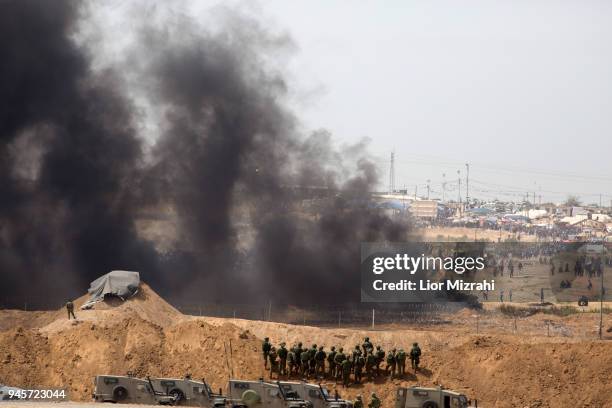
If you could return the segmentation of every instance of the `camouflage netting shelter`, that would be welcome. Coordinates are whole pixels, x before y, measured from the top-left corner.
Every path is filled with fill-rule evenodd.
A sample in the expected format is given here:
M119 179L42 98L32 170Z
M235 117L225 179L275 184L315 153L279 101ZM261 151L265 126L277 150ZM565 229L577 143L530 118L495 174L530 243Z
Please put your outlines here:
M89 300L82 306L83 309L90 308L96 303L103 300L108 296L115 296L124 300L132 296L137 293L140 283L140 277L138 272L116 270L108 273L91 282L88 292L91 296Z

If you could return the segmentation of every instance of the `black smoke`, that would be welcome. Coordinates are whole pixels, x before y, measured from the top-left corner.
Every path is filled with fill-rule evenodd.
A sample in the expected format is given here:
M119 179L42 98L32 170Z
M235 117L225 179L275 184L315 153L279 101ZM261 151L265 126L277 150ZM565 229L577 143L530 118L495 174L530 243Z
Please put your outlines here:
M64 297L82 293L90 280L112 269L137 270L159 293L203 301L249 302L270 299L298 304L355 302L359 299L359 242L406 239L407 227L374 210L369 195L379 177L362 144L334 150L330 135L323 130L304 137L299 130L299 122L286 107L287 86L281 73L269 60L275 50L291 45L288 37L271 34L255 20L226 11L219 14L225 25L220 32L203 29L189 20L155 19L156 25L137 20L138 36L126 61L101 69L92 69L95 47L78 46L73 39L80 24L87 21L88 11L79 3L67 1L0 1L0 50L4 61L0 69L0 180L4 189L0 201L0 269L3 279L0 295L11 306L26 296L61 301ZM162 252L136 228L145 209L176 214L178 222L174 248ZM140 112L126 89L131 89L154 106L157 139L148 151ZM125 78L138 78L137 85Z

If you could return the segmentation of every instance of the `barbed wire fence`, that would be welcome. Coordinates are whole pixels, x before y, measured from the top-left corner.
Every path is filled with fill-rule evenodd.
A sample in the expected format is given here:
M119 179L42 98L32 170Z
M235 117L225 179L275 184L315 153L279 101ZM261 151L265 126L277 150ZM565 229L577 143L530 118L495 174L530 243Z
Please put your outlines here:
M579 310L575 312L576 319L562 319L555 315L527 316L510 316L503 313L497 308L480 311L466 309L465 304L451 302L430 304L404 303L399 306L377 304L370 306L362 304L346 305L339 307L331 307L317 306L302 308L271 303L257 304L186 303L171 299L170 303L182 313L188 315L266 321L288 324L310 326L365 329L372 330L390 330L403 329L451 331L458 328L477 335L502 334L585 340L598 338L598 318L599 310ZM64 307L64 303L50 300L46 297L28 297L16 299L8 298L2 299L3 304L23 305L10 308L24 311L43 310L57 310ZM612 332L607 331L612 328L609 317L612 310L604 308L605 324L603 329L605 338L612 339ZM581 319L589 320L581 323ZM0 304L0 309L6 308Z
M271 305L233 304L229 305L213 304L194 305L190 304L175 304L176 309L187 315L253 320L308 326L366 329L371 330L390 330L413 329L452 331L458 327L475 335L501 334L557 338L593 339L597 337L597 328L594 319L597 313L584 311L579 313L586 319L593 319L593 324L573 324L551 316L544 315L538 318L529 317L509 316L497 310L480 311L465 309L464 304L456 303L424 304L408 303L399 308L387 308L379 306L370 308L360 306L329 309L320 307L297 309L289 306Z

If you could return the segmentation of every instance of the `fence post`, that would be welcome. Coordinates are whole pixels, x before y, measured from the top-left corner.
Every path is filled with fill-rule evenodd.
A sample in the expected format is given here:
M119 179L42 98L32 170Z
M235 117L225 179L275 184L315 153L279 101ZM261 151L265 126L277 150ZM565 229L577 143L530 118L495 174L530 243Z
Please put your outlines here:
M374 329L375 327L375 310L373 307L372 312L372 324L371 328Z
M271 300L269 300L268 309L268 321L272 321L271 316L272 308L272 304Z
M339 311L338 314L338 327L341 327L341 311Z

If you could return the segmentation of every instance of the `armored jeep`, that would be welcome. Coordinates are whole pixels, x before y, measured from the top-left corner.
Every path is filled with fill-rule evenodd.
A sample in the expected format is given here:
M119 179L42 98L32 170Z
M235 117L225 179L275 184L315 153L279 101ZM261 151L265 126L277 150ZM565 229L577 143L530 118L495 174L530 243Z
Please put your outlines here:
M415 386L406 388L402 387L397 389L396 396L395 408L469 408L469 402L466 396L457 392L445 389L441 387L429 388Z
M141 379L130 376L99 375L94 378L94 390L92 396L94 401L101 402L124 403L154 404L167 405L173 405L175 401L174 397L164 393L155 389L153 385L149 379Z
M151 382L156 390L161 391L165 394L171 396L175 399L175 405L195 406L208 408L221 407L225 406L225 397L219 393L214 393L208 384L204 380L201 382L192 380L188 375L184 379L170 378L151 378Z
M261 407L272 408L313 408L311 403L292 393L286 393L284 389L277 383L264 382L263 379L256 381L237 380L233 379L229 381L227 396L227 405L231 408L257 408Z
M303 382L280 381L279 384L283 389L286 395L294 395L312 403L313 408L352 408L352 403L349 401L341 399L337 396L330 396L329 391L324 387L319 384L316 384Z

